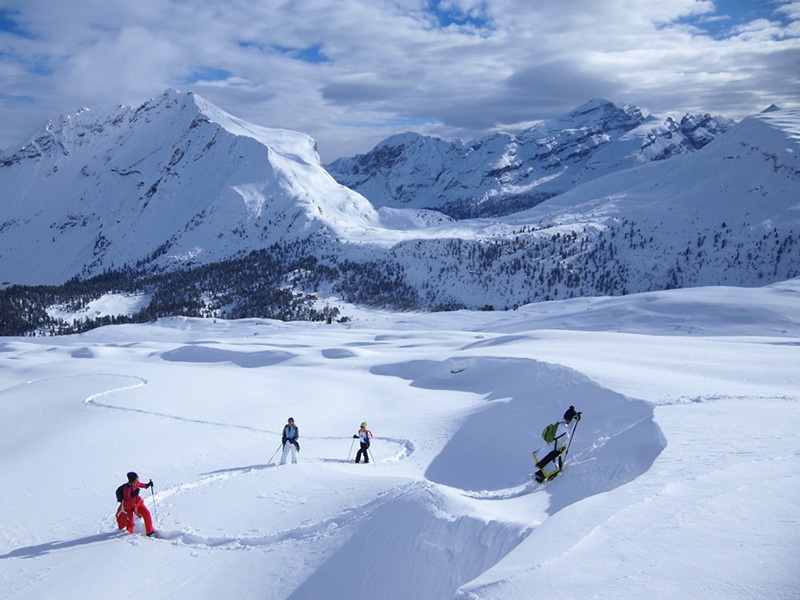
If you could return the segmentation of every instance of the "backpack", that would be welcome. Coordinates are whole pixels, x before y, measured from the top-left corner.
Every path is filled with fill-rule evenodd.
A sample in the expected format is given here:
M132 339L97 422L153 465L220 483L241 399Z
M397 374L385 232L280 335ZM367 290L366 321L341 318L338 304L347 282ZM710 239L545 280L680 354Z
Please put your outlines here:
M118 502L123 502L124 498L124 489L126 485L130 485L127 483L120 485L116 490L116 498ZM131 497L133 498L139 496L139 488L134 488L131 492Z
M548 443L553 443L555 440L556 434L558 427L559 423L553 423L544 428L542 432L542 438Z

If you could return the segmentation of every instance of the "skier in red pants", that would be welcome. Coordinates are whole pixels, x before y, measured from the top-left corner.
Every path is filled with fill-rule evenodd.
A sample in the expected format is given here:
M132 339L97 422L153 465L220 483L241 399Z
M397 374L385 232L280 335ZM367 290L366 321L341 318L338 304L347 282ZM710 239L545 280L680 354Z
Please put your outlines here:
M151 536L154 532L154 528L151 515L143 500L139 495L139 490L149 488L153 486L152 479L146 484L139 482L138 475L134 472L127 473L128 483L122 486L123 494L122 502L118 511L118 525L121 530L124 526L129 533L134 533L135 522L134 519L135 514L144 519L146 535Z

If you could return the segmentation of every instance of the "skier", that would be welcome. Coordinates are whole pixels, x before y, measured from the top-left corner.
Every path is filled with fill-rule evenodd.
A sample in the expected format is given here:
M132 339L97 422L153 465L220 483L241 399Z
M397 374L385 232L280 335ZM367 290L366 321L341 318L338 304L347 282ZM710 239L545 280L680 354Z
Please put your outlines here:
M128 482L122 486L122 499L117 514L117 518L119 529L126 528L129 533L134 533L135 524L134 517L138 516L144 519L145 527L145 532L148 537L154 534L154 528L151 515L143 500L139 495L139 490L153 487L152 479L146 484L140 482L137 473L133 472L127 473Z
M282 439L283 451L280 462L281 465L286 464L288 458L291 457L292 463L297 464L297 452L299 452L300 448L298 441L299 437L299 429L295 424L294 419L290 417L287 422L283 430Z
M353 438L360 440L360 448L356 455L355 463L359 463L363 454L365 464L369 462L369 457L368 450L370 446L370 441L373 436L371 431L367 429L367 423L362 421L360 428Z
M542 460L538 460L535 451L533 454L536 461L537 470L534 475L537 482L541 483L553 477L559 473L563 467L564 456L569 448L571 436L570 429L570 425L573 420L580 421L582 413L576 411L574 406L570 406L564 414L563 419L555 424L548 426L543 433L543 437L546 441L554 443L553 448ZM545 468L550 462L555 462L555 468L549 472L545 472ZM557 425L553 431L553 425Z

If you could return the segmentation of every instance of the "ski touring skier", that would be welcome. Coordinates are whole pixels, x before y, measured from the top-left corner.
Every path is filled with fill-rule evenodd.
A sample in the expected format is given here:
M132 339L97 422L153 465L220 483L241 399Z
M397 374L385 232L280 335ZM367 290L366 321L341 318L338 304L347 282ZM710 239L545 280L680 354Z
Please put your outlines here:
M119 529L126 529L130 533L134 533L135 525L135 516L143 518L145 526L145 532L148 537L152 536L155 532L151 515L139 493L141 489L153 488L152 479L146 484L140 482L137 473L130 471L127 475L128 482L120 486L117 490L117 499L120 503L116 516Z
M290 417L283 429L282 438L282 442L283 452L279 463L284 466L289 458L293 464L297 464L297 454L300 450L299 441L299 429L295 423L294 419Z
M370 441L373 437L372 432L367 427L367 422L362 422L358 432L352 437L355 439L359 439L360 443L360 448L357 453L355 459L355 463L360 463L362 455L363 454L365 464L369 463L369 453Z
M553 478L562 470L564 461L570 446L572 437L582 414L571 405L564 414L562 420L547 426L542 433L542 437L548 444L553 442L553 449L539 461L537 454L538 450L533 452L534 461L538 470L533 474L536 481L540 483ZM553 468L547 472L546 468L550 463L554 463ZM570 432L570 426L574 420L574 424Z

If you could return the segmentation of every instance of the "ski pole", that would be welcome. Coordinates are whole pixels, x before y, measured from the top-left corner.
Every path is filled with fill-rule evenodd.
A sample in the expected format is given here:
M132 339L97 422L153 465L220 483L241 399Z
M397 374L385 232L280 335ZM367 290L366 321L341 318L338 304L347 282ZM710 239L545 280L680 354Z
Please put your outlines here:
M270 464L278 452L282 447L283 445L283 443L281 443L273 454L270 458L267 464Z
M153 505L154 516L158 519L157 512L157 507L154 492L154 487L155 486L151 485L150 490L151 488L151 492ZM151 479L151 484L152 484L152 480Z
M367 451L369 454L373 464L375 464L375 460L373 455L370 449L368 447Z
M577 427L578 422L580 421L580 417L578 417L573 428L567 448L565 452L565 457L567 453L568 454L572 441L573 440L575 431Z
M352 439L350 450L349 450L347 459L349 462L353 447L355 442L355 438L353 438L353 441Z

